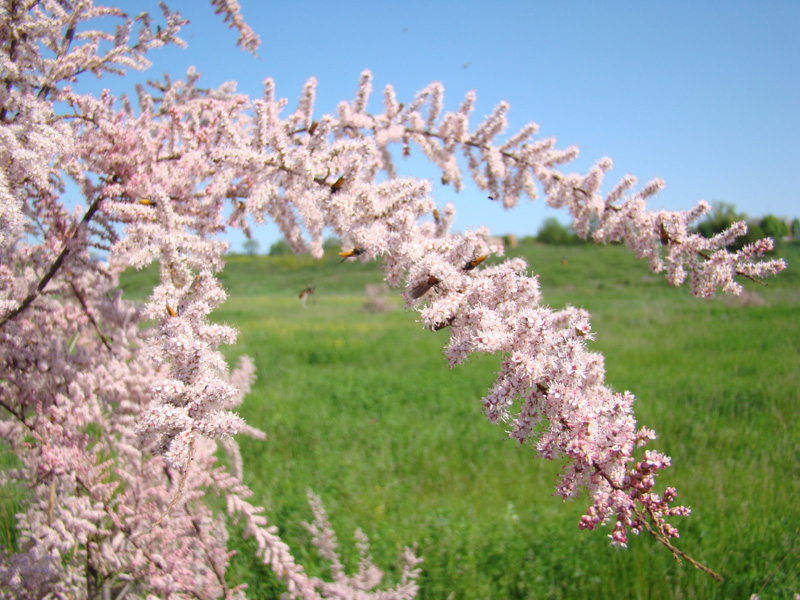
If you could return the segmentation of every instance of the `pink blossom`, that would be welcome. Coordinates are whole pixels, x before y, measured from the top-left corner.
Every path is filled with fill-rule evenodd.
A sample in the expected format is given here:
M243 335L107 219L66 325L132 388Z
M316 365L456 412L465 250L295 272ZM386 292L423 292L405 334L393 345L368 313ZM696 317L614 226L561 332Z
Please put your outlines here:
M92 594L116 595L134 582L150 596L237 598L243 590L226 582L228 521L241 520L260 557L285 584L291 597L414 597L421 562L408 547L401 558L401 582L391 590L377 590L383 574L371 561L366 535L356 532L360 561L356 574L344 574L335 538L318 498L310 494L313 542L331 565L331 581L309 577L250 498L236 439L237 432L263 438L234 412L255 379L254 367L247 358L231 371L219 346L236 342L236 329L209 320L226 295L218 280L227 245L219 235L268 220L275 222L294 251L323 256L323 234L332 230L348 248L360 248L355 260L381 260L387 283L398 289L425 329L449 332L445 353L451 367L481 352L501 355L501 371L481 401L488 420L505 425L511 438L532 445L540 457L567 459L555 491L565 499L587 491L589 505L579 525L587 530L612 521L611 543L624 546L630 534L652 528L663 543L679 535L667 518L689 515L672 487L660 495L654 491L657 475L671 464L669 458L650 449L637 461L633 451L655 439L654 431L636 425L633 394L615 391L606 384L603 358L589 348L594 337L588 313L573 307L554 310L543 303L537 277L520 257L501 261L504 249L483 229L453 234L454 206L437 207L429 182L396 176L393 148L421 152L441 170L442 181L460 190L466 176L509 209L524 195L570 212L577 234L600 243L621 242L675 286L689 282L695 297L741 292L740 277L759 280L786 268L781 259L761 260L773 245L765 239L732 253L725 247L746 230L742 223L708 240L691 232L691 224L709 209L705 202L688 211L649 211L646 204L664 185L657 179L636 190L631 174L603 191L612 161L603 157L585 174L564 169L577 155L577 148L558 149L554 139L536 139L538 125L530 123L503 140L509 106L503 102L477 126L469 122L477 96L470 92L456 111L444 111L443 86L434 82L403 107L390 85L383 92L383 114L368 113L373 76L363 71L353 101L342 101L331 114L315 114L316 80L309 78L292 113L267 79L262 98L248 99L228 85L212 91L199 87L199 74L190 68L183 82L166 78L154 87L139 89L136 108L129 99L78 94L69 85L83 73L120 73L149 66L147 51L165 44L179 44L180 16L164 8L159 26L146 13L134 19L84 1L9 5L5 26L28 34L4 38L6 85L0 104L0 144L5 159L0 175L0 437L18 456L22 467L2 473L4 480L30 484L31 505L16 518L24 542L17 553L0 556L0 581L11 597L78 596L96 581L105 582ZM124 301L117 287L120 272L159 263L160 281L144 305ZM212 0L213 7L240 33L239 45L254 52L258 42L234 0ZM67 178L80 188L86 205L68 211L61 198ZM199 500L212 491L226 498L226 514L217 514ZM97 17L112 17L119 25L114 35L94 26ZM219 447L230 455L230 470L215 462ZM106 252L107 261L91 258L94 251Z

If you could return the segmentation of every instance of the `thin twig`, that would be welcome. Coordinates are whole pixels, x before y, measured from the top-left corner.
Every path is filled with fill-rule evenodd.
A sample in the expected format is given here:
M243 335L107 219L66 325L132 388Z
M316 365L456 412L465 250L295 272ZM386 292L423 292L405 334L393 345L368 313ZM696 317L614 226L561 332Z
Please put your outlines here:
M88 208L83 218L69 239L64 245L62 251L39 282L35 290L28 295L20 304L17 308L6 314L0 321L0 330L10 321L27 309L45 288L57 272L70 252L70 242L77 238L81 230L92 218L99 208L102 198L98 197Z
M764 582L755 595L758 596L765 588L771 580L780 567L789 555L794 551L795 547L795 543L800 532L800 528L795 530L795 531L790 548L789 549Z
M161 516L145 531L136 536L138 538L151 532L168 514L177 502L180 496L187 478L190 466L193 459L195 446L193 437L190 442L189 456L182 473L181 476L178 489L167 507Z
M74 293L88 318L94 327L101 340L109 352L113 352L112 348L107 339L100 330L98 323L92 315L82 295L72 280L69 281L70 285L72 288Z
M696 560L692 557L671 544L664 533L660 529L655 531L648 520L641 515L637 509L636 511L645 527L652 537L669 549L676 561L680 564L682 559L686 560L693 566L709 575L715 580L722 583L725 579L719 574ZM656 519L648 507L647 510L654 524L658 527Z
M0 407L4 408L15 417L24 425L28 427L31 431L33 429L30 425L25 422L24 413L19 413L14 410L11 406L7 404L4 400L0 399Z
M737 269L735 273L767 288L769 284ZM712 258L704 251L697 251L697 254L706 260L710 260Z
M121 590L118 595L117 595L115 600L123 600L131 586L131 582L129 582L125 584L125 585Z
M52 526L53 518L53 514L55 495L55 477L51 477L49 489L49 494L48 509L47 513L48 517L48 526Z
M438 133L426 130L418 130L408 127L404 127L406 134L436 138L445 142L451 139ZM503 157L513 161L520 165L527 167L532 167L533 165L527 161L521 158L513 152L506 150L501 150L500 153ZM490 149L489 145L466 140L462 143L464 146L486 151ZM735 273L760 285L768 287L767 283L752 276L736 268ZM589 194L581 188L573 185L571 189L575 192L581 192L588 198ZM606 209L618 212L622 209L617 206L606 204ZM695 253L707 260L710 259L709 255L701 250ZM358 132L358 129L350 125L345 125L342 129ZM552 176L559 181L563 179L556 171Z
M635 512L649 533L658 541L668 548L677 562L681 565L681 559L685 559L694 567L706 573L719 582L725 581L723 577L708 567L699 562L684 552L672 545L668 540L666 536L658 525L658 520L649 508L645 507L657 530L654 530L647 518L640 513L638 509L634 508ZM605 472L600 467L597 463L592 463L597 474L607 481L612 488L619 491L623 491L621 486L616 485Z
M133 535L133 532L127 527L121 525L118 530L123 533L128 541L138 550L154 565L164 573L169 573L170 571L168 563L163 562L158 556L151 554L146 546L139 545L137 541L140 535ZM106 504L104 500L96 498L86 483L79 477L75 480L87 493L92 500L99 500L103 505L103 509L115 524L119 521L119 515L113 512L111 508ZM181 591L193 594L197 597L197 592L183 588ZM123 591L128 590L127 586Z

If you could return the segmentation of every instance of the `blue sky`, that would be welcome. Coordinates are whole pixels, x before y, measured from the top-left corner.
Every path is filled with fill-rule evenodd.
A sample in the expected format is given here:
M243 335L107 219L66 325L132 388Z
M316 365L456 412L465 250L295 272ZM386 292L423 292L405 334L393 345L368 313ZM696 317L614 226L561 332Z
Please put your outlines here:
M373 71L376 104L386 83L393 83L402 102L435 79L445 84L445 107L455 109L467 91L475 89L479 98L474 115L478 120L503 99L511 103L510 132L532 120L540 124L540 135L557 137L559 146L579 145L582 156L572 167L583 170L604 155L615 159L614 181L629 171L642 183L657 176L666 180L666 189L650 203L653 208L686 209L700 200L730 202L749 215L800 216L800 197L795 179L800 167L800 1L727 1L617 2L561 1L377 0L367 1L297 0L278 2L240 0L243 14L262 40L258 59L235 48L236 33L224 27L208 3L196 0L174 0L167 3L191 21L182 34L189 48L157 50L149 78L167 71L179 78L194 64L208 87L236 79L240 92L259 96L265 76L275 79L278 93L293 105L307 77L318 78L316 114L334 111L339 100L352 98L362 69ZM456 229L486 224L496 233L534 234L547 215L566 221L565 214L528 201L508 213L472 186L459 195L436 184L433 192L440 205L453 200L457 208ZM119 4L133 15L145 9L160 15L156 1L133 0ZM412 160L400 166L406 175L435 176L421 161ZM278 238L277 229L271 226L256 231L263 252ZM121 88L119 80L105 79L100 83L117 93ZM241 248L242 236L232 236L233 250Z

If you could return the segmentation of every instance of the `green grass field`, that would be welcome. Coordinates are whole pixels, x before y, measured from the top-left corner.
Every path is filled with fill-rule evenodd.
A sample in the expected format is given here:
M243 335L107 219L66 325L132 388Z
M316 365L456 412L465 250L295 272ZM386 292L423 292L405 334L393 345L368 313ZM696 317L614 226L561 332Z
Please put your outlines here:
M232 363L242 353L255 359L259 378L241 411L246 420L268 433L266 442L241 439L247 482L297 556L314 573L325 572L301 523L312 518L304 496L309 488L322 497L350 568L357 564L352 531L360 526L371 538L373 556L392 582L397 573L391 569L403 546L415 543L424 558L421 597L438 599L529 598L744 598L759 591L761 598L788 598L800 589L800 304L799 247L782 247L790 267L766 288L747 283L749 298L744 302L722 299L706 302L692 298L685 289L673 289L620 247L530 245L517 249L539 275L546 301L555 307L569 303L589 309L612 386L637 395L637 419L660 434L654 446L673 457L673 467L661 478L660 487L673 484L694 515L678 521L680 548L726 577L722 585L688 565L677 565L667 550L648 537L634 538L626 551L609 548L608 531L580 532L577 526L587 500L565 503L551 494L559 465L534 459L532 448L517 447L483 417L481 399L500 361L492 356L449 370L441 352L448 330L427 333L395 297L397 310L377 314L364 311L365 284L382 282L378 265L340 264L335 255L319 263L305 257L231 257L222 278L231 296L215 317L240 328L239 345L225 350ZM249 542L236 540L231 578L248 581L250 598L277 598L283 589L267 570L253 560ZM125 278L128 296L142 298L155 273L152 269ZM296 294L309 283L316 286L315 300L304 309Z

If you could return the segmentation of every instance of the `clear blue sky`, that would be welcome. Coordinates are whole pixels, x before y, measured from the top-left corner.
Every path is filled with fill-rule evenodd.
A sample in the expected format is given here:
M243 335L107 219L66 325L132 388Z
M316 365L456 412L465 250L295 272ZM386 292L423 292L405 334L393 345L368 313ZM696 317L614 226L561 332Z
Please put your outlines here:
M240 0L243 14L262 40L258 59L235 48L236 33L226 28L206 1L174 0L167 3L192 22L182 31L188 49L156 51L151 77L166 71L179 78L194 64L208 87L235 79L243 93L259 96L265 76L274 77L278 94L294 103L307 77L318 78L317 114L334 111L338 101L352 98L361 70L373 71L376 103L386 82L394 84L400 100L407 100L433 79L444 83L446 108L456 108L467 90L477 90L478 102L474 115L480 119L502 100L510 102L511 132L531 120L540 124L540 135L557 137L559 146L579 145L582 156L573 168L584 169L604 155L615 159L614 181L629 171L642 183L656 176L666 180L666 188L651 204L652 208L687 209L699 200L731 202L749 215L800 216L800 44L800 1L693 1L649 2L409 0L295 0L287 1ZM533 234L546 216L566 217L536 201L507 212L471 186L458 196L437 184L433 192L440 205L452 200L457 204L457 229L485 224L495 233ZM119 4L133 15L145 9L160 15L155 0L130 0ZM257 231L263 252L279 237L273 226ZM431 177L433 173L411 160L403 174ZM117 92L121 81L106 78L100 84ZM234 250L241 248L241 236L231 237Z

